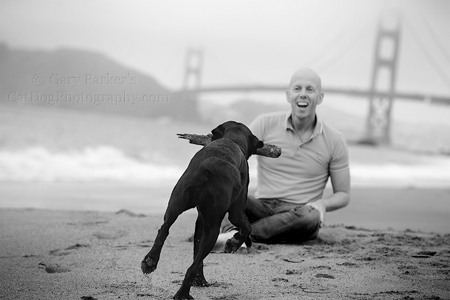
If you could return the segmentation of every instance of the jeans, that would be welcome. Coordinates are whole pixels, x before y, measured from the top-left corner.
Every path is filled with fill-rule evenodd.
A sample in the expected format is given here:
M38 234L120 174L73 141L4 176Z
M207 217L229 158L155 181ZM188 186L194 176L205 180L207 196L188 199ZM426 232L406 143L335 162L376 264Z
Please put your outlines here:
M253 240L257 242L274 243L299 243L316 238L318 234L320 226L320 216L319 211L312 207L307 205L302 205L287 203L277 199L256 199L252 196L248 196L247 206L246 204L245 212L252 226L251 236ZM226 232L235 227L227 220L223 223L222 232Z

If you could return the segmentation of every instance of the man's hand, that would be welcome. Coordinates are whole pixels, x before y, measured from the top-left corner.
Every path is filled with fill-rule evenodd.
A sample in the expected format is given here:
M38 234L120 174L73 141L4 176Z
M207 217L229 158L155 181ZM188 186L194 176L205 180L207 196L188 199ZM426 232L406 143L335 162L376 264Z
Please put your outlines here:
M324 223L325 214L326 210L326 207L322 199L316 200L318 201L307 203L306 205L310 206L319 211L320 219L320 226L321 228Z

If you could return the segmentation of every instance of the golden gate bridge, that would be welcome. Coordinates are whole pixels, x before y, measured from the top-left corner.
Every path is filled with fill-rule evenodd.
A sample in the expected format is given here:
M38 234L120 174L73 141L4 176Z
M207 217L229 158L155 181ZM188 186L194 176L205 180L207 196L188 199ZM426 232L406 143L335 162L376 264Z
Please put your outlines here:
M372 68L371 80L369 89L365 89L330 87L323 87L324 94L338 94L366 98L369 103L366 121L365 135L361 141L372 144L390 144L390 138L393 100L402 99L414 101L424 101L446 105L450 105L450 95L441 95L425 93L418 93L398 92L396 88L399 54L402 31L400 19L395 17L394 24L387 26L383 19L379 21L376 37ZM202 86L201 82L203 63L203 51L199 49L189 49L186 55L183 88L176 92L186 95L184 97L196 98L204 94L248 92L286 92L287 85L254 84L250 85ZM435 70L439 77L450 86L450 81L447 74L431 56L424 50L430 60L430 64ZM430 31L438 44L439 48L446 57L450 57L448 52L434 33ZM387 82L388 87L380 87L381 82Z

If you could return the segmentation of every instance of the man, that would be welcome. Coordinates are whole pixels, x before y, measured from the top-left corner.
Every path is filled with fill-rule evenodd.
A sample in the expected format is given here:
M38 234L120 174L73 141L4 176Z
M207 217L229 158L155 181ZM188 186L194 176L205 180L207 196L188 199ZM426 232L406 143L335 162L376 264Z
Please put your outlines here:
M302 68L292 75L286 95L287 100L291 107L290 113L280 112L265 114L258 117L249 126L254 135L264 142L280 146L283 154L277 159L257 156L257 186L255 196L249 195L246 209L246 213L252 225L251 237L256 241L271 243L280 243L284 242L297 243L316 238L320 227L324 220L325 213L345 207L350 202L350 177L348 159L348 149L342 134L328 126L317 117L316 110L317 105L321 104L324 96L322 90L320 77L312 70L307 68ZM323 193L329 177L334 191L331 196L324 198ZM229 223L223 225L222 232L229 231L231 227ZM217 242L221 244L221 236ZM223 236L230 236L231 232Z

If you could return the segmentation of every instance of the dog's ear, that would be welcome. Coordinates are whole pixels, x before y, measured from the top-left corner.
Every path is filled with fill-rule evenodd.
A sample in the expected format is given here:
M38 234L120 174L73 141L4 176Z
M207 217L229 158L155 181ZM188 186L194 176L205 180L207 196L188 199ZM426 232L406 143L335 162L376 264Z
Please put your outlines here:
M257 149L264 147L264 143L257 138L256 136L252 135L252 144L253 148L251 153L256 155Z
M211 131L212 135L211 140L212 141L222 138L224 134L225 129L223 125L224 124L221 124Z

